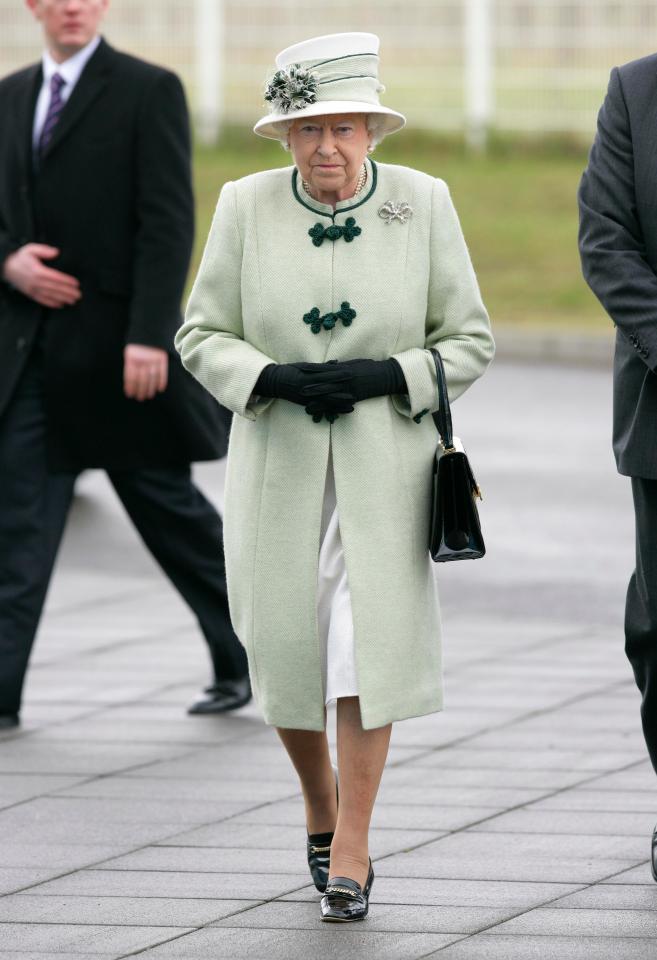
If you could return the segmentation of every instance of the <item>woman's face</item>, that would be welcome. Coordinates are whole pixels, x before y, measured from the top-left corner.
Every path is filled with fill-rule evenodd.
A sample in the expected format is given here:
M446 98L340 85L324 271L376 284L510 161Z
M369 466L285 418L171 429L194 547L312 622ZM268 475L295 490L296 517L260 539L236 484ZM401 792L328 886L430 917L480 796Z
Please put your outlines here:
M288 140L295 164L303 180L320 193L339 193L355 185L367 152L371 137L367 129L366 114L345 114L321 116L295 120L290 128Z

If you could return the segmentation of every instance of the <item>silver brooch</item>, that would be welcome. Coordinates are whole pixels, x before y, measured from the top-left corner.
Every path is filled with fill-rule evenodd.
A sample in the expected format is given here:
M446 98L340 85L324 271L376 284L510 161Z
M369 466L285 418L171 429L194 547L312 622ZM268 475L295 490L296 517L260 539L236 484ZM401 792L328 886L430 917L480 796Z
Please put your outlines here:
M413 210L407 202L403 201L398 201L388 200L379 208L378 215L389 224L396 220L403 224L413 215Z

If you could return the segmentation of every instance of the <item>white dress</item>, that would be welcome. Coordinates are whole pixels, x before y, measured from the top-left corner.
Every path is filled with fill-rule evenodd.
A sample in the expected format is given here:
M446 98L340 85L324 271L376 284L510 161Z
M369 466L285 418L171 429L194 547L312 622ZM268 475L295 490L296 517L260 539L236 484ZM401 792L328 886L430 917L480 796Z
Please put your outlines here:
M332 459L329 455L323 505L319 554L317 604L319 631L322 654L322 671L326 704L339 697L358 696L355 661L352 609L343 549L340 533Z

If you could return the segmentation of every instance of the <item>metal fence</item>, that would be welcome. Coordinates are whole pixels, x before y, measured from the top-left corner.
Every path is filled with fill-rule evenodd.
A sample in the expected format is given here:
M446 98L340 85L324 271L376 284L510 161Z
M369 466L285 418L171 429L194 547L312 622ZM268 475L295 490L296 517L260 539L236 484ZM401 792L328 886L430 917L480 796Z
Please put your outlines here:
M642 0L358 0L334 0L329 4L312 4L298 0L113 0L103 32L118 47L175 69L183 77L201 134L211 138L222 123L251 123L262 113L262 88L277 50L305 37L343 30L368 30L381 36L382 78L388 89L382 100L406 113L412 126L453 131L466 129L474 141L488 128L506 131L591 133L611 66L652 52L657 46L657 2ZM20 0L0 0L0 71L2 75L36 59L40 51L40 30Z

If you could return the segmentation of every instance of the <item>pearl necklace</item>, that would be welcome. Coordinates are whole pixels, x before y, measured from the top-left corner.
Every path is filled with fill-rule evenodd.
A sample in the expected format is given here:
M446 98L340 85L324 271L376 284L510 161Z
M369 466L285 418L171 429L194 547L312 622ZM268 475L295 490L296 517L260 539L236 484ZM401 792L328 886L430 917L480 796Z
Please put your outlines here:
M357 181L356 188L352 197L347 199L354 199L360 194L367 181L367 169L365 164L363 164ZM310 197L314 198L309 185L307 181L302 180L302 185L304 190Z

